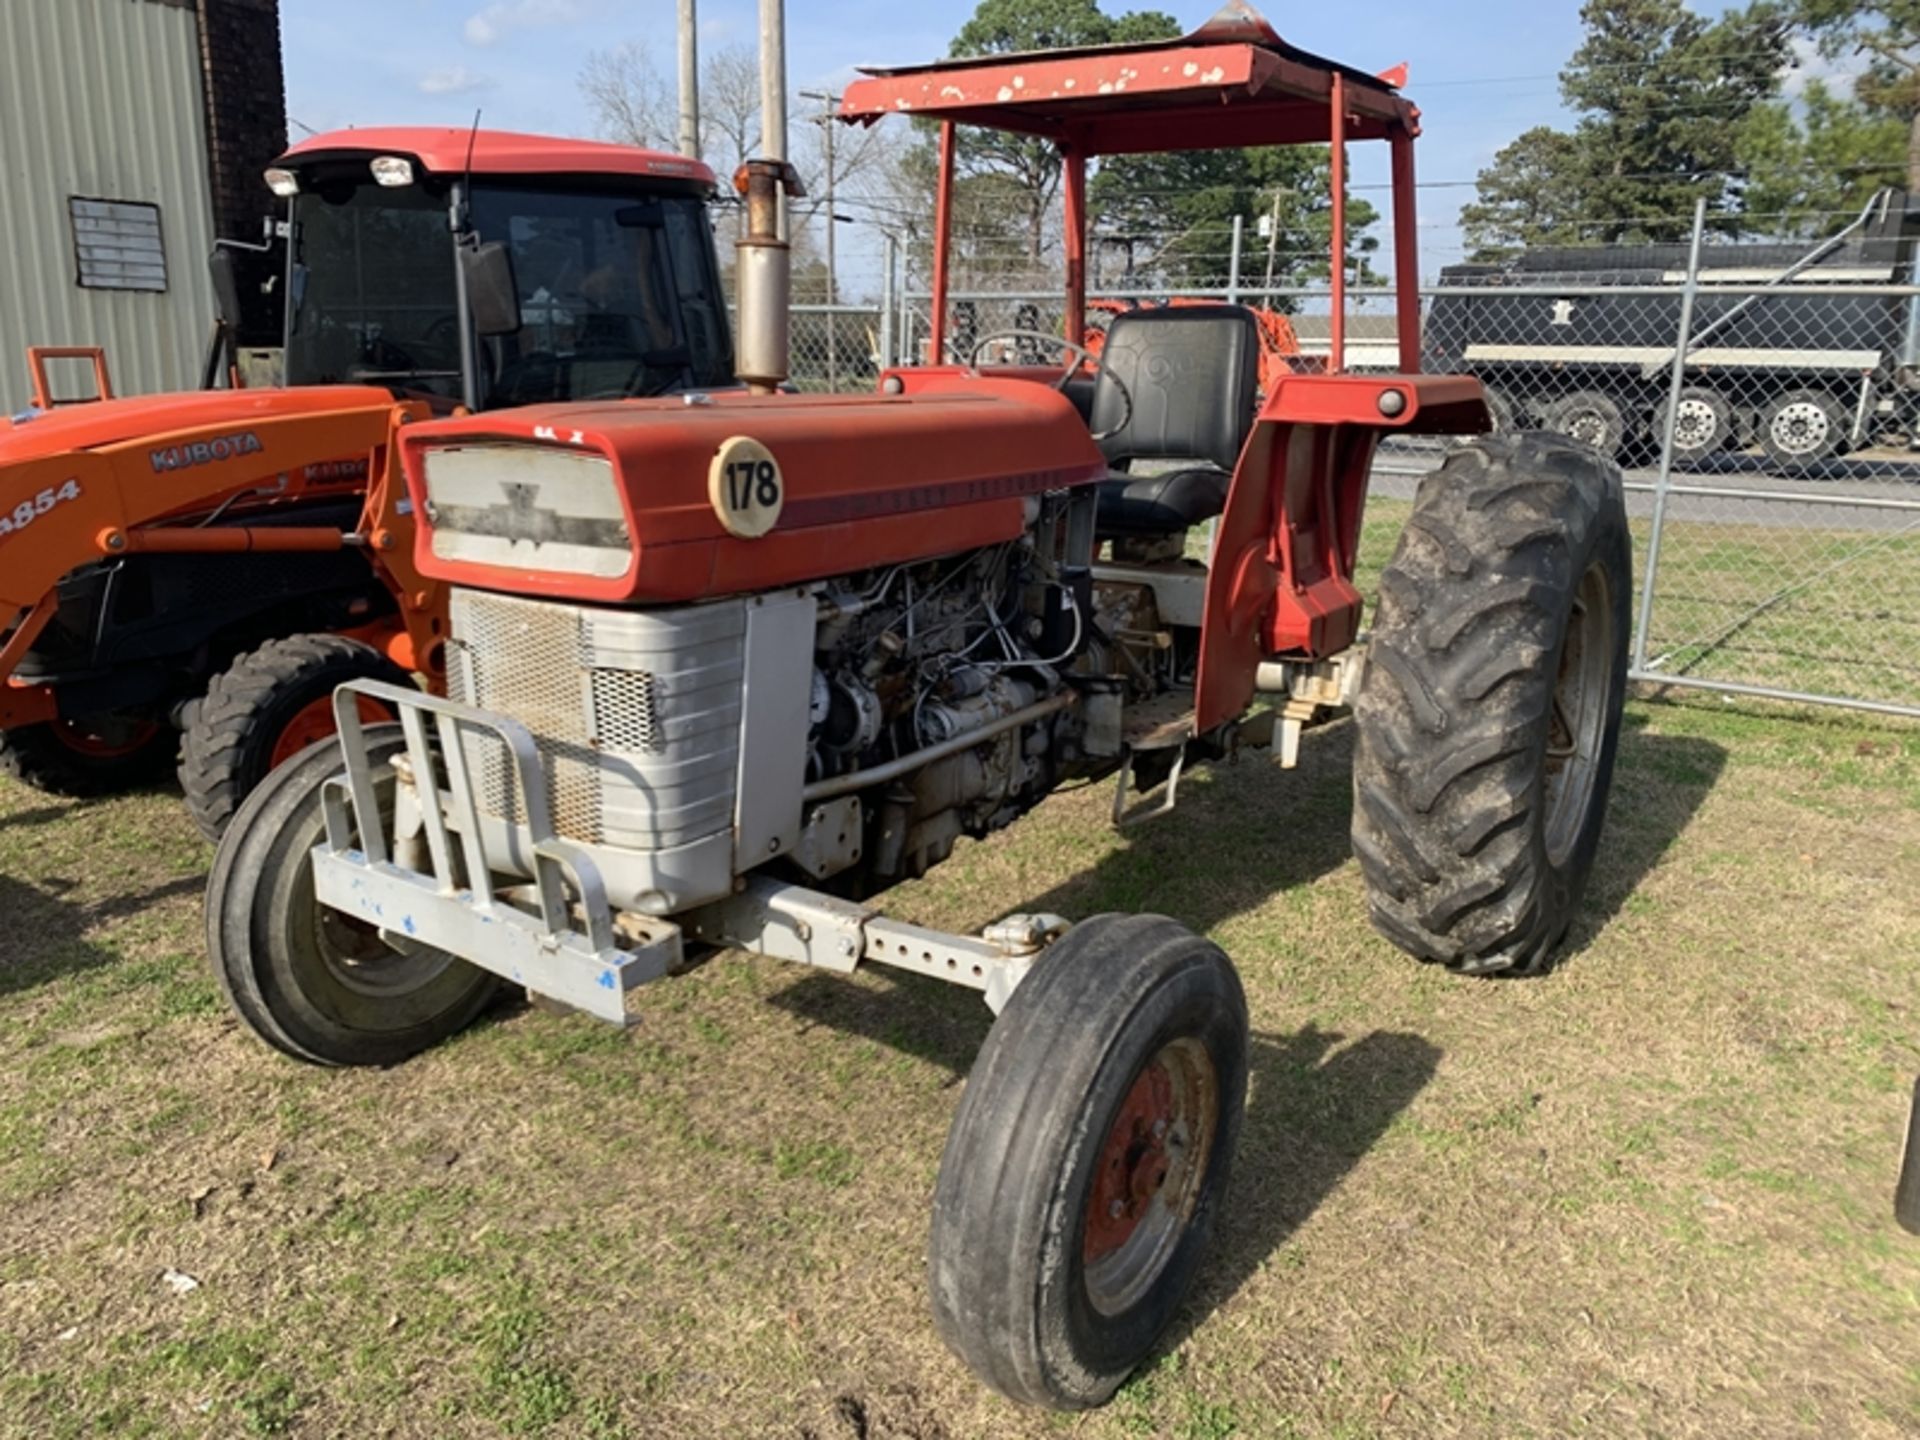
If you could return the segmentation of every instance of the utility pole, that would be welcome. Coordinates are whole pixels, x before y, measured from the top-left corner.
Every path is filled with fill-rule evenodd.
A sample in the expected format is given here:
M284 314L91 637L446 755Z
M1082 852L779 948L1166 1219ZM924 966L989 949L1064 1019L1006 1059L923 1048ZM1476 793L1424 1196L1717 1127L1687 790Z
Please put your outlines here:
M697 159L701 156L698 86L698 58L696 0L678 0L678 74L679 106L678 145L682 155Z
M824 185L825 219L826 302L829 307L826 316L827 367L830 388L837 388L837 368L836 317L832 309L837 303L836 232L838 220L835 205L836 181L835 130L834 113L840 97L828 91L802 90L799 94L802 98L817 100L822 103L822 112L816 121L823 128L825 170Z

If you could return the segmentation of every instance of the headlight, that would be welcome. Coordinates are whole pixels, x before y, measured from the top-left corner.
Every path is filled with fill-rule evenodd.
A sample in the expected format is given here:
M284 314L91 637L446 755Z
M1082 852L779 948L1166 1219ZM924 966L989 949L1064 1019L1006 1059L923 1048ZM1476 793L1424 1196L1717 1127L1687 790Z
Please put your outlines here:
M408 158L397 156L380 156L371 160L370 167L373 177L380 186L393 188L409 186L414 182L413 164Z
M267 169L264 173L265 182L272 193L279 197L286 198L299 194L300 186L296 173L288 169L276 167Z
M426 449L421 459L433 556L446 561L613 578L626 574L632 561L631 543L613 464L597 452L525 444L481 442Z

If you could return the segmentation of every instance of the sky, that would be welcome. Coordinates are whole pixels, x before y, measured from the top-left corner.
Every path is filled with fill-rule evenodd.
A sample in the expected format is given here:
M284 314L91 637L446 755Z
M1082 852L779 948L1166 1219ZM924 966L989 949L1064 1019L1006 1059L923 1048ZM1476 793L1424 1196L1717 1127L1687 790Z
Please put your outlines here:
M639 39L669 78L674 66L675 0L281 0L291 133L384 123L470 124L477 107L488 127L591 136L594 126L577 81L589 53ZM1423 133L1418 149L1424 271L1459 258L1458 206L1472 197L1472 180L1502 146L1530 126L1564 121L1555 75L1579 42L1578 0L1379 0L1367 8L1266 2L1264 11L1276 30L1292 44L1374 72L1410 61L1409 95L1423 109ZM974 7L966 0L787 0L789 92L843 84L859 62L914 62L941 56ZM699 0L701 45L757 44L757 9L752 0ZM1353 147L1354 185L1385 206L1386 146ZM1219 0L1156 0L1190 30L1205 21ZM843 231L853 268L862 265L860 241ZM1104 0L1110 14L1128 7Z

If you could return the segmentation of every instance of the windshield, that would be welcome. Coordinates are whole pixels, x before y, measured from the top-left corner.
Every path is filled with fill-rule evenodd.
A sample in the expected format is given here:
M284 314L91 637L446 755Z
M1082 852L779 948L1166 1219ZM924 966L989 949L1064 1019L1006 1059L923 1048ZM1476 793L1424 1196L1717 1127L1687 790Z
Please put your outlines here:
M733 358L710 226L701 200L689 195L502 186L482 180L475 185L470 220L481 241L503 243L511 256L521 309L519 331L480 339L480 394L486 407L644 395L733 384ZM445 190L427 185L391 188L356 182L304 192L296 200L286 372L289 384L369 383L453 401L462 395L454 247Z
M296 199L285 376L288 384L370 383L457 400L461 392L454 258L446 198L421 187L383 188L370 182L323 186Z

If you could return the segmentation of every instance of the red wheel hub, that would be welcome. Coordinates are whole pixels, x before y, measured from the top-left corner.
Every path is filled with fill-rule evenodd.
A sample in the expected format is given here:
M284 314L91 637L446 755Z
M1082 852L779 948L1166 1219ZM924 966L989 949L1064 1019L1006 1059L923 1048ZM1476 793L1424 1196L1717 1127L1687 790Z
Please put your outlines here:
M270 756L269 769L277 768L311 745L336 733L333 697L328 695L316 699L304 706L291 717L276 739ZM364 695L357 697L357 707L362 724L376 724L394 719L389 707Z
M89 759L110 760L122 758L135 754L152 741L159 731L158 721L108 716L91 723L74 720L60 720L53 723L50 733L66 748Z
M1156 1059L1138 1074L1107 1136L1097 1164L1084 1225L1083 1263L1090 1265L1122 1248L1135 1232L1151 1201L1165 1183L1171 1162L1167 1143L1175 1118L1175 1086L1166 1066Z

